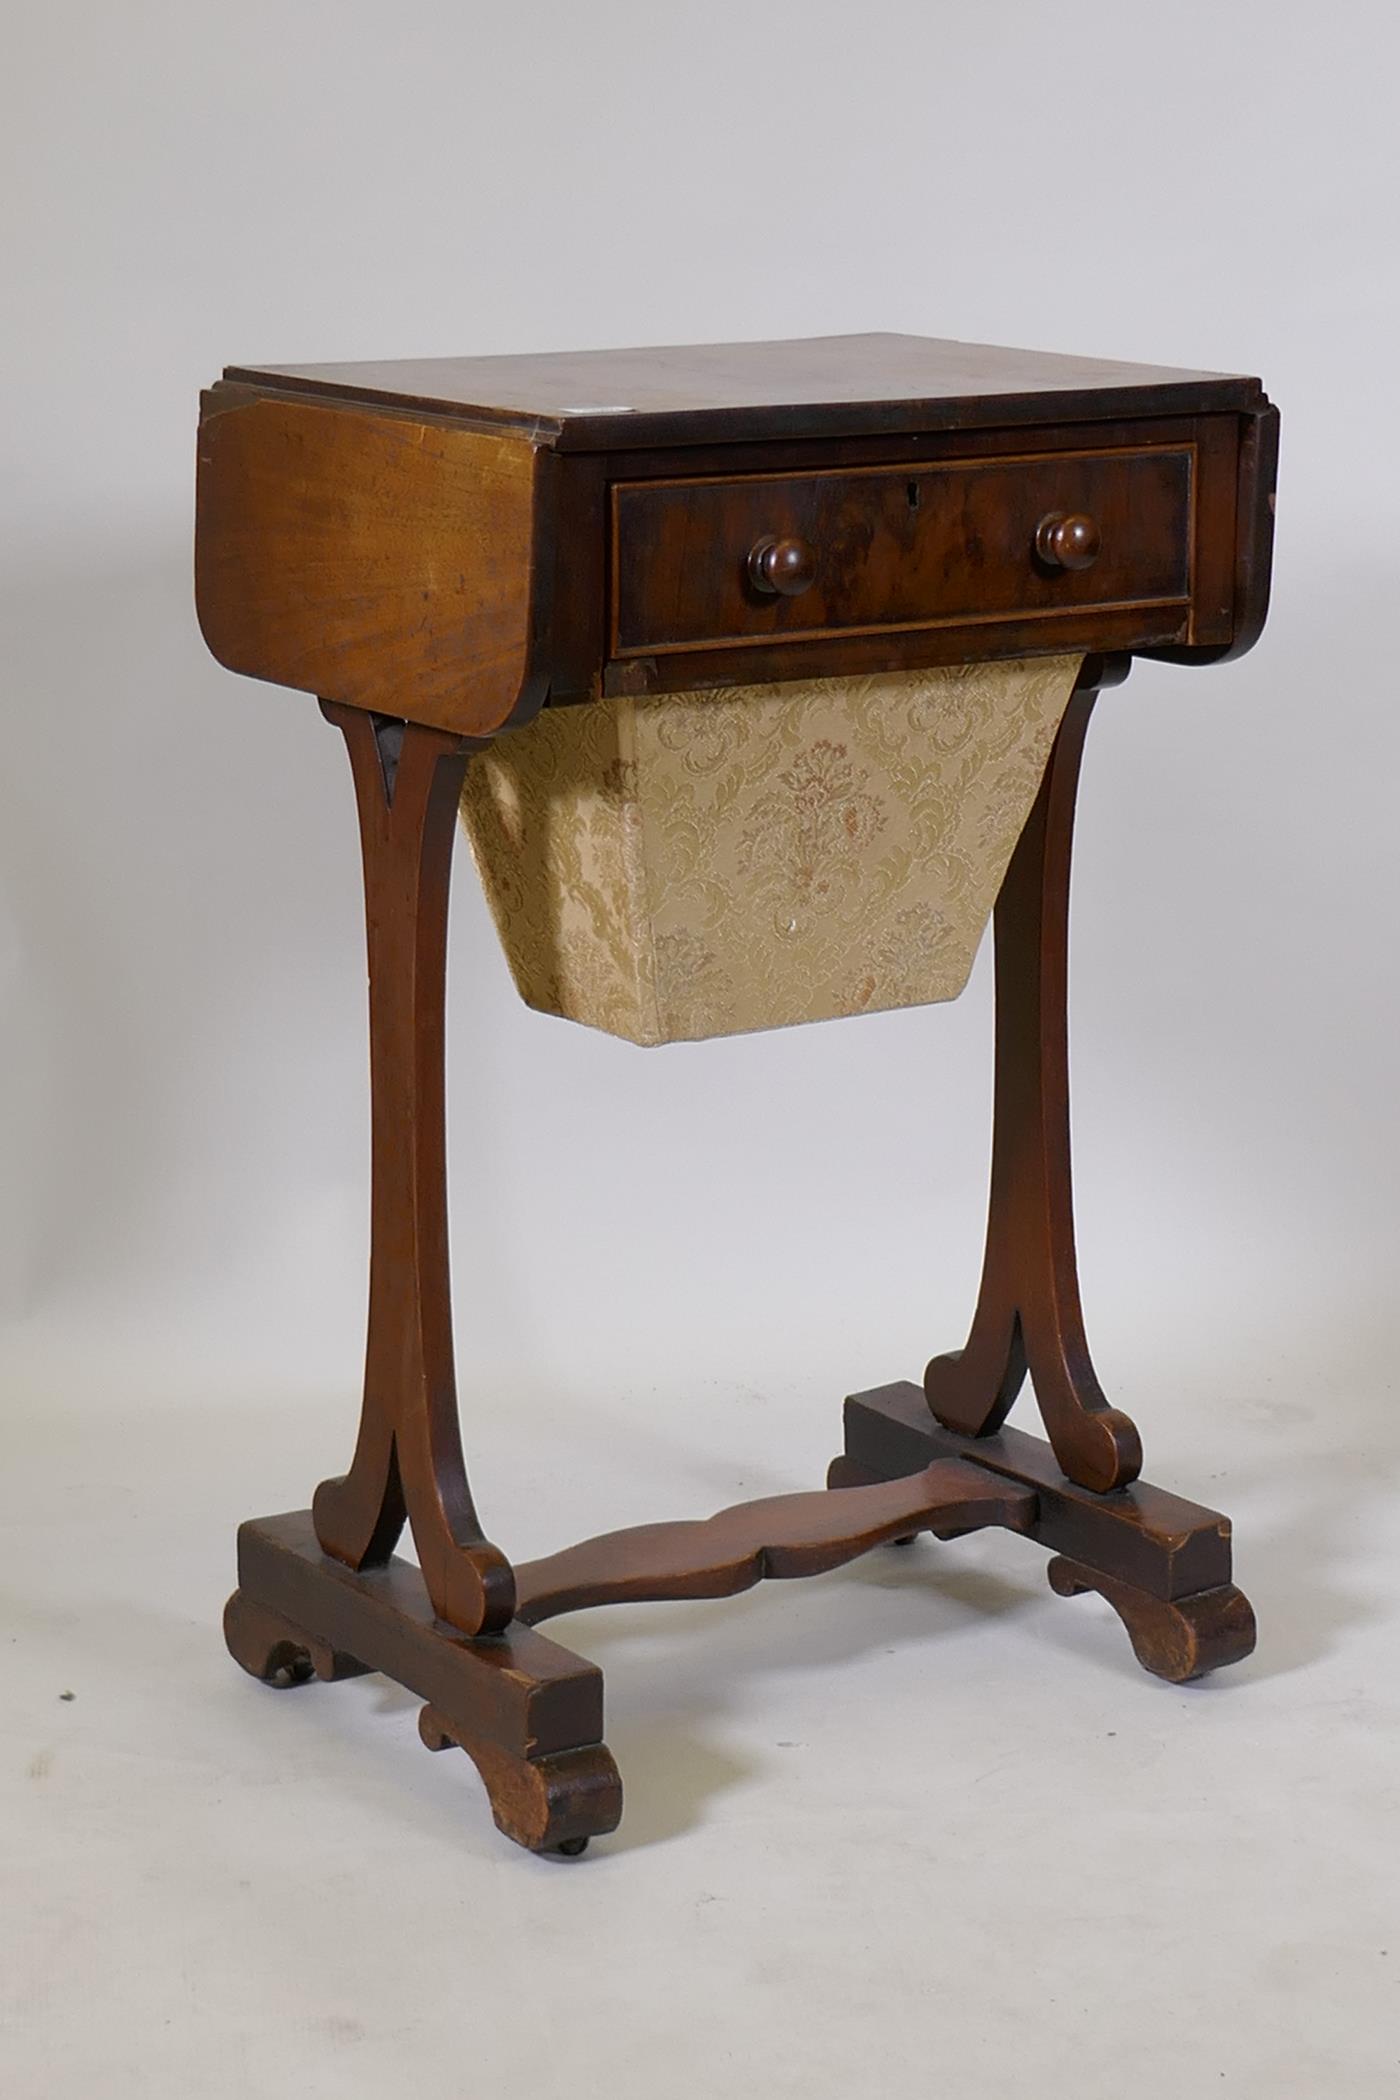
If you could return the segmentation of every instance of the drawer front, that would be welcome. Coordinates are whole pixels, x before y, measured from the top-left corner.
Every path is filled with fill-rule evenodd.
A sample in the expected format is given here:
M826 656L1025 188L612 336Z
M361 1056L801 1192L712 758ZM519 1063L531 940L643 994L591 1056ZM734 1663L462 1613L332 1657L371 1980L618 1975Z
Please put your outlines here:
M934 464L616 484L613 491L612 650L617 657L820 637L1052 619L1058 614L1188 605L1191 598L1195 447L1183 444L942 461Z

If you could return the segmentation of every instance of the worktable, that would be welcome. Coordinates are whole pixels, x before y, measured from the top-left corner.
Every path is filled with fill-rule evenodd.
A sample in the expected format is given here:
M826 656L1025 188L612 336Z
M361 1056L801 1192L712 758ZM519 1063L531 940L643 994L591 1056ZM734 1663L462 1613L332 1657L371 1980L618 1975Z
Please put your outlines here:
M227 668L315 696L349 746L364 857L371 1046L372 1221L367 1354L360 1431L348 1471L319 1485L310 1509L244 1523L225 1637L242 1667L279 1686L381 1670L420 1697L423 1741L469 1753L503 1832L533 1850L572 1854L620 1821L621 1780L604 1740L601 1672L536 1629L549 1617L614 1601L728 1596L762 1579L821 1573L881 1544L1001 1526L1047 1548L1053 1588L1107 1598L1145 1669L1178 1683L1250 1652L1254 1615L1233 1580L1228 1519L1141 1482L1141 1439L1095 1378L1079 1303L1071 1198L1066 992L1070 853L1080 755L1096 698L1143 656L1204 667L1250 648L1267 613L1278 421L1257 380L884 334L803 341L342 365L233 367L203 396L198 467L197 603L207 644ZM650 1044L955 997L995 901L996 1025L993 1163L983 1279L966 1344L907 1381L852 1395L827 1487L602 1536L519 1565L483 1529L467 1482L454 1381L446 1201L444 1011L449 866L463 816L518 986L530 1004ZM1028 1377L1045 1436L1005 1426ZM419 1564L394 1553L407 1523Z

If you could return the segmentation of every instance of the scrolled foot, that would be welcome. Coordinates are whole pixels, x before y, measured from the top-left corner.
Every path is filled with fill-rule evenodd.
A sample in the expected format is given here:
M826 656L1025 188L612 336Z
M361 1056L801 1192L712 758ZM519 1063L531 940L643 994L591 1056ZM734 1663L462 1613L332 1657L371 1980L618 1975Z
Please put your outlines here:
M1145 1670L1171 1683L1184 1683L1245 1658L1255 1647L1257 1622L1246 1595L1230 1583L1172 1601L1163 1600L1068 1558L1057 1556L1048 1562L1047 1577L1054 1592L1067 1598L1095 1591L1113 1607L1127 1631L1136 1658Z
M573 1857L583 1853L591 1836L608 1834L619 1825L622 1809L622 1788L617 1766L605 1745L599 1743L529 1759L454 1727L430 1704L419 1712L419 1733L426 1747L434 1752L458 1746L472 1759L486 1788L495 1823L503 1834L529 1851Z
M439 1526L423 1556L424 1575L437 1616L466 1635L502 1633L515 1615L516 1599L513 1567L501 1549L484 1539L463 1541ZM373 1471L363 1477L353 1469L349 1475L323 1480L314 1492L312 1508L316 1533L323 1551L358 1571L389 1556L407 1518L399 1487L387 1494L382 1479Z
M327 1682L363 1674L366 1667L263 1605L240 1589L234 1591L225 1608L223 1623L226 1644L233 1659L252 1676L279 1689L301 1685L316 1677Z
M1027 1365L1019 1326L1013 1319L995 1329L993 1341L988 1345L978 1327L967 1347L936 1354L925 1366L923 1386L934 1419L959 1434L973 1436L983 1433L989 1421L1005 1417L1025 1381Z
M1044 1411L1050 1441L1067 1476L1080 1485L1100 1493L1111 1493L1139 1479L1143 1462L1141 1438L1134 1421L1119 1409L1106 1407L1095 1411L1082 1410L1077 1403L1057 1409L1047 1404Z
M1106 1402L1088 1359L1086 1348L1070 1356L1044 1348L1040 1357L1028 1356L1019 1321L1006 1337L997 1336L997 1346L973 1345L934 1357L926 1366L923 1384L930 1411L941 1425L963 1436L978 1437L1002 1424L1029 1370L1042 1417L1057 1459L1066 1477L1096 1493L1111 1493L1133 1483L1140 1475L1144 1457L1139 1432L1129 1416Z

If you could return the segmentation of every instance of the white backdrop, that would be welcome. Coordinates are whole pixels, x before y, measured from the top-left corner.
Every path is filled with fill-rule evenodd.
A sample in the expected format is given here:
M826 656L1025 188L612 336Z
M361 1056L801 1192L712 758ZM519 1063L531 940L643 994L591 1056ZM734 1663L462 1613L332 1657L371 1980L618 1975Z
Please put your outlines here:
M1393 1550L1397 1438L1390 1353L1400 1140L1395 1100L1398 699L1391 642L1400 505L1389 400L1397 322L1394 23L1381 5L1241 2L792 6L244 0L241 6L53 4L11 12L4 88L3 760L0 764L0 1337L12 1592L24 1628L55 1618L82 1646L85 1598L125 1596L155 1624L174 1578L122 1553L172 1540L188 1624L179 1651L275 1778L284 1754L213 1651L237 1517L297 1502L349 1453L363 1319L368 1154L357 847L345 753L310 699L229 677L203 653L190 596L196 395L223 365L895 329L1261 374L1284 419L1273 616L1243 663L1203 673L1145 664L1100 703L1084 775L1073 931L1076 1164L1086 1306L1105 1384L1143 1426L1150 1475L1210 1500L1227 1477L1276 1663L1270 1726L1296 1731L1312 1656L1314 1717L1396 1673L1393 1592L1328 1572L1367 1525ZM964 1335L979 1267L990 1105L990 954L958 1006L648 1053L527 1013L515 1000L463 851L451 935L451 1132L460 1381L487 1526L521 1554L578 1531L818 1478L845 1390L907 1375ZM473 1847L452 1872L523 1890L537 1870L497 1855L474 1800ZM827 2043L828 2067L904 2063L870 2027ZM401 1743L354 1786L372 1820L415 1756ZM656 2090L598 2031L593 2091ZM1271 2043L1258 2092L1287 2093L1300 2042ZM1263 1922L1245 1960L1297 2004ZM179 2027L191 2047L239 2021L207 2006ZM778 1980L776 2007L800 2025L806 1985ZM788 1812L776 1781L753 1808L765 1832ZM1213 2056L1165 2092L1217 2089ZM667 1863L723 1822L711 1802ZM16 1772L35 1751L28 1719L11 1723ZM1334 2091L1376 2093L1369 2056ZM54 1932L84 1913L60 1879ZM634 1902L645 1848L616 1860ZM775 1606L762 1623L776 1654L791 1623ZM721 2062L701 2049L695 2091L711 2091ZM1104 1668L1105 1710L1137 1691ZM654 1789L684 1756L658 1747ZM268 2068L236 2091L284 2090ZM31 2075L43 2032L21 2022Z

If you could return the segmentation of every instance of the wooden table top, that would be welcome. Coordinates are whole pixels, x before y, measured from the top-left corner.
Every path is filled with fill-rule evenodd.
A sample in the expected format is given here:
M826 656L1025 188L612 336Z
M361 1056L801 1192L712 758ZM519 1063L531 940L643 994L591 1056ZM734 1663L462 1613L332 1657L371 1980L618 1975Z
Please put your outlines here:
M1264 399L1257 378L1103 360L890 333L876 333L777 341L314 365L239 365L226 368L226 380L444 415L473 425L510 428L565 452L686 444L997 427L1056 419L1066 422L1251 409Z

